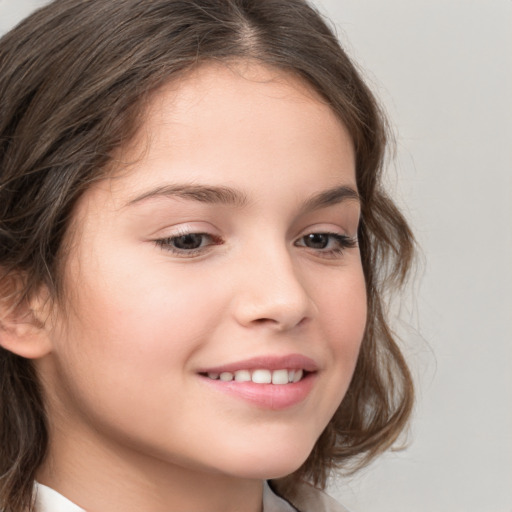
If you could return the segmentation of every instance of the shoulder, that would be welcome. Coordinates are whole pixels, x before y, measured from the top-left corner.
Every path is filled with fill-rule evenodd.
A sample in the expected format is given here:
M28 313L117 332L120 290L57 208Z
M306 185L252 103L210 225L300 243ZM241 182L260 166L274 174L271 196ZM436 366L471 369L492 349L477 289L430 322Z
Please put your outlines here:
M351 512L339 503L325 492L305 482L301 482L295 489L292 496L285 499L299 512Z
M307 483L302 483L298 488L294 505L302 512L349 512L347 509L322 490L318 489Z

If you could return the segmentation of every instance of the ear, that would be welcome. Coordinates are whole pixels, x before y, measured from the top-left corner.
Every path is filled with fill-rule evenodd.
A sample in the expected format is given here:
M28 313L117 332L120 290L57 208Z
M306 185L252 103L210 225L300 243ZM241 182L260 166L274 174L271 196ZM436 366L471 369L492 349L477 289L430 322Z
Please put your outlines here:
M31 299L24 300L20 303L17 298L24 285L24 279L19 275L6 275L2 275L0 286L0 346L11 352L28 359L37 359L43 357L51 351L51 342L48 335L47 324L49 317L49 295L45 286Z

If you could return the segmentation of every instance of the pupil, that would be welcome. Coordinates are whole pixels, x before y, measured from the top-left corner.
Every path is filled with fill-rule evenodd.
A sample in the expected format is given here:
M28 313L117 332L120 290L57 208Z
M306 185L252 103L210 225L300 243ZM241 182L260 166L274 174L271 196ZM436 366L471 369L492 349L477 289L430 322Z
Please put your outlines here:
M202 243L202 234L188 234L175 238L174 242L174 246L179 249L190 250L200 248Z
M311 248L319 249L323 249L327 247L329 240L328 235L316 233L306 235L305 239L306 245Z

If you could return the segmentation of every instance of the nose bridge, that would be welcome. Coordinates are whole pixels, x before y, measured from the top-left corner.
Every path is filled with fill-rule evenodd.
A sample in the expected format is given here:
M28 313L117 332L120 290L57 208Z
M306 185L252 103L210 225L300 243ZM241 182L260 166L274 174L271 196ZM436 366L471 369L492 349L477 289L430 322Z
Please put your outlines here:
M238 322L245 325L266 323L280 330L291 329L313 313L313 305L304 281L289 249L284 242L275 241L271 243L268 238L264 247L252 252L251 257L246 259L246 263L243 275L238 282L235 312Z

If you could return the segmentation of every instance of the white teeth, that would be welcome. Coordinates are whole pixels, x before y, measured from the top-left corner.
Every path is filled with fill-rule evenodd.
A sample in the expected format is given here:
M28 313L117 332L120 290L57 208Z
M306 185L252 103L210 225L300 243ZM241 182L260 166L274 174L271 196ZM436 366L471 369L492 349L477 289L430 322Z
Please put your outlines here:
M290 383L297 383L303 378L304 372L302 369L293 370L281 369L272 371L265 369L257 369L252 371L246 370L240 370L233 372L223 372L219 373L215 372L208 372L207 374L210 379L216 380L220 380L224 382L234 381L241 382L247 382L251 381L258 384L267 384L282 385Z
M267 384L272 382L272 375L270 371L271 370L259 369L258 370L254 370L252 374L252 382L260 384Z
M239 370L234 373L234 377L235 381L242 382L252 381L251 380L251 375L249 371L247 370Z
M281 370L276 370L272 372L272 384L278 384L280 385L289 383L288 382L288 371L285 369Z

